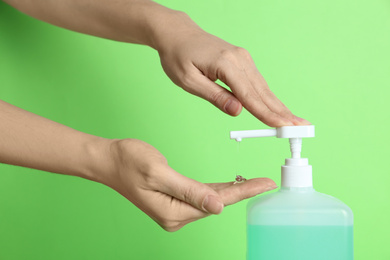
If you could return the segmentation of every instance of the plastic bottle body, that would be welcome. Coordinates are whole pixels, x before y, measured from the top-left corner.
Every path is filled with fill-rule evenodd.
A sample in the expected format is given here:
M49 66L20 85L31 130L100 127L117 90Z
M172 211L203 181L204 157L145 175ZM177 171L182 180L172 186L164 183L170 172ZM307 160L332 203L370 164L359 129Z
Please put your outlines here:
M353 260L353 215L351 209L341 201L333 197L317 192L311 187L304 188L282 188L277 192L258 197L251 200L248 205L247 225L247 260L279 260L283 259L294 260Z

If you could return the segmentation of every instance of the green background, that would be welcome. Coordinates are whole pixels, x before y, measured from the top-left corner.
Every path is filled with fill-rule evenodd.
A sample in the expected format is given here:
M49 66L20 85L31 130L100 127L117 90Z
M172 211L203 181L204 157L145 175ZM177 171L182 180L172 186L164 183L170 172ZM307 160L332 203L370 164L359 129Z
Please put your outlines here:
M386 0L363 1L255 0L234 1L230 0L195 1L161 0L161 4L186 12L207 31L248 50L273 91L294 113L316 124L316 138L304 140L303 153L314 167L314 185L317 190L339 198L352 208L355 218L355 255L357 260L390 260L390 217L389 123L390 71L390 2ZM166 156L171 166L182 174L203 182L232 181L237 171L247 178L266 176L280 183L280 166L289 154L287 141L274 138L243 140L238 155L236 142L227 138L230 130L260 129L267 127L245 111L237 119L225 115L208 103L177 88L163 72L156 52L148 47L121 43L79 34L49 25L22 14L0 2L0 96L5 101L81 131L109 138L138 138L152 144ZM175 233L167 233L133 205L108 187L86 180L0 164L0 259L245 259L245 215L246 201L226 208L222 214L192 223Z

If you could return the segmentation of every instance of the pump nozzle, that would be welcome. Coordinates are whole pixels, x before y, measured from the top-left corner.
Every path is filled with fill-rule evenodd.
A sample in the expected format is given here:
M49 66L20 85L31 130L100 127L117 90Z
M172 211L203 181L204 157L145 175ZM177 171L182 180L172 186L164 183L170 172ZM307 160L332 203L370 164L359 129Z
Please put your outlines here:
M275 136L279 138L300 138L313 137L315 136L314 125L307 125L303 126L291 126L279 127L275 129L252 130L238 131L230 131L230 138L241 142L243 138L267 137Z
M290 142L290 146L292 158L300 158L301 149L302 143L302 138L313 137L315 136L314 125L307 125L303 126L289 126L281 127L274 129L253 130L239 131L230 131L230 138L235 140L239 142L244 138L266 137L270 137L275 136L279 138L289 138Z

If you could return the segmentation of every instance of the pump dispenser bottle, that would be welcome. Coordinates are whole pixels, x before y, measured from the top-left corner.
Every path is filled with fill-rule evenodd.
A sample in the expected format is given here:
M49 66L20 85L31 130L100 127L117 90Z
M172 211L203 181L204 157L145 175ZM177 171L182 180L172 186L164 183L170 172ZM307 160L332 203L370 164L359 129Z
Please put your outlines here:
M309 126L289 126L273 129L241 131L231 131L230 138L240 141L244 138L275 136L279 138L289 138L292 157L285 160L282 170L281 188L276 192L260 196L253 199L248 203L247 212L247 260L353 260L353 215L351 209L338 199L315 191L312 184L312 168L307 158L301 158L302 138L314 137L314 125Z

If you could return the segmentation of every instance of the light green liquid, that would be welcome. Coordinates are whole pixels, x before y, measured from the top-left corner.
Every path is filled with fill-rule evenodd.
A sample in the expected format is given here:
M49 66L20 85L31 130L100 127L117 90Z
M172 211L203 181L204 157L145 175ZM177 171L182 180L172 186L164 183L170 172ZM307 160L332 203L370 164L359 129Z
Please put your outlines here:
M247 236L248 236L247 249L247 259L250 260L353 260L353 226L274 226L248 225Z

